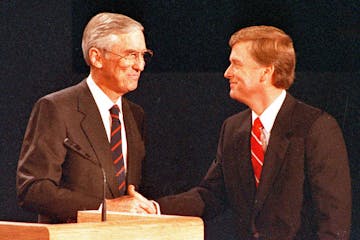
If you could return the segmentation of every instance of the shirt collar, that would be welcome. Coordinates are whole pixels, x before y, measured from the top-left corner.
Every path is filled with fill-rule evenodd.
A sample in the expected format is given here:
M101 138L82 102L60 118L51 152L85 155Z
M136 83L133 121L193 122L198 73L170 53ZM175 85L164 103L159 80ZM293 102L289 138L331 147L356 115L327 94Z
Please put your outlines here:
M90 90L98 107L100 112L106 111L108 113L110 108L115 104L111 101L111 100L102 90L95 82L90 74L87 79L87 83ZM120 96L116 103L119 107L120 108L120 112L122 112L122 97Z
M267 107L263 113L259 116L253 111L252 112L252 124L256 118L259 117L261 121L266 132L270 133L274 123L276 117L285 99L286 95L286 91L284 90L282 90L281 94Z

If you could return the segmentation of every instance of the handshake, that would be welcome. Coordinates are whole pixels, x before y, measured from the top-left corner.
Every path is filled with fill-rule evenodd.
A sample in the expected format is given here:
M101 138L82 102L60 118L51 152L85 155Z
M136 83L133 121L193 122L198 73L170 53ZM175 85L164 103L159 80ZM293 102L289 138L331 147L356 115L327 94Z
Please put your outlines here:
M160 214L160 210L159 206L155 201L149 200L136 191L134 185L129 185L128 188L127 192L128 194L118 198L112 199L105 199L106 206L108 211L127 212L131 213L148 214Z

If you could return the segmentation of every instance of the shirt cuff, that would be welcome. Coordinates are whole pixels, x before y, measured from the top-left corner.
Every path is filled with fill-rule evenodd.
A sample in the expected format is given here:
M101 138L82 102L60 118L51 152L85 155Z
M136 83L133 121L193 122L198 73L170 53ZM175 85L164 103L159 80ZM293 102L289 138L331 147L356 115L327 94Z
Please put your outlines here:
M156 212L157 215L161 215L160 206L156 201L152 200L150 200L153 204L155 206Z

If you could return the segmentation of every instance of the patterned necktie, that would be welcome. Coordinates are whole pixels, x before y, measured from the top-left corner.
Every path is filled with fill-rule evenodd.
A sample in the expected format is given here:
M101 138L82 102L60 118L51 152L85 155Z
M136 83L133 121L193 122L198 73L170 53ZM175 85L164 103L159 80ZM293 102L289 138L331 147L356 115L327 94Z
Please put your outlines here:
M124 195L126 186L125 181L125 171L124 160L122 150L121 129L121 123L119 119L119 114L120 110L118 106L114 105L110 110L111 120L112 118L111 131L111 138L110 143L113 163L115 167L115 174L117 178L118 182L118 188L120 192L121 195Z
M259 118L256 118L253 125L251 133L251 159L256 183L256 187L258 187L260 180L261 173L264 159L263 141L261 140L262 134L261 134L263 126Z

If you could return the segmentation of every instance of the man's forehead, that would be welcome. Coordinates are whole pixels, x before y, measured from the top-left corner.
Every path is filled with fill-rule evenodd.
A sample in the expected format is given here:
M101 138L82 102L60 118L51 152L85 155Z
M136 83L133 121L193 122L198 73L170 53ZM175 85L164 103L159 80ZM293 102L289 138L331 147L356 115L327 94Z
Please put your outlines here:
M133 31L126 33L114 33L110 34L110 40L115 41L123 40L125 39L140 38L144 38L144 35L142 31L138 30L134 31Z
M231 49L231 54L245 54L249 52L250 52L252 44L252 43L248 41L245 42L241 41L243 42L239 42L233 45Z
M142 31L136 31L132 32L123 34L112 34L110 39L116 48L142 49L146 48L145 39L145 38Z

